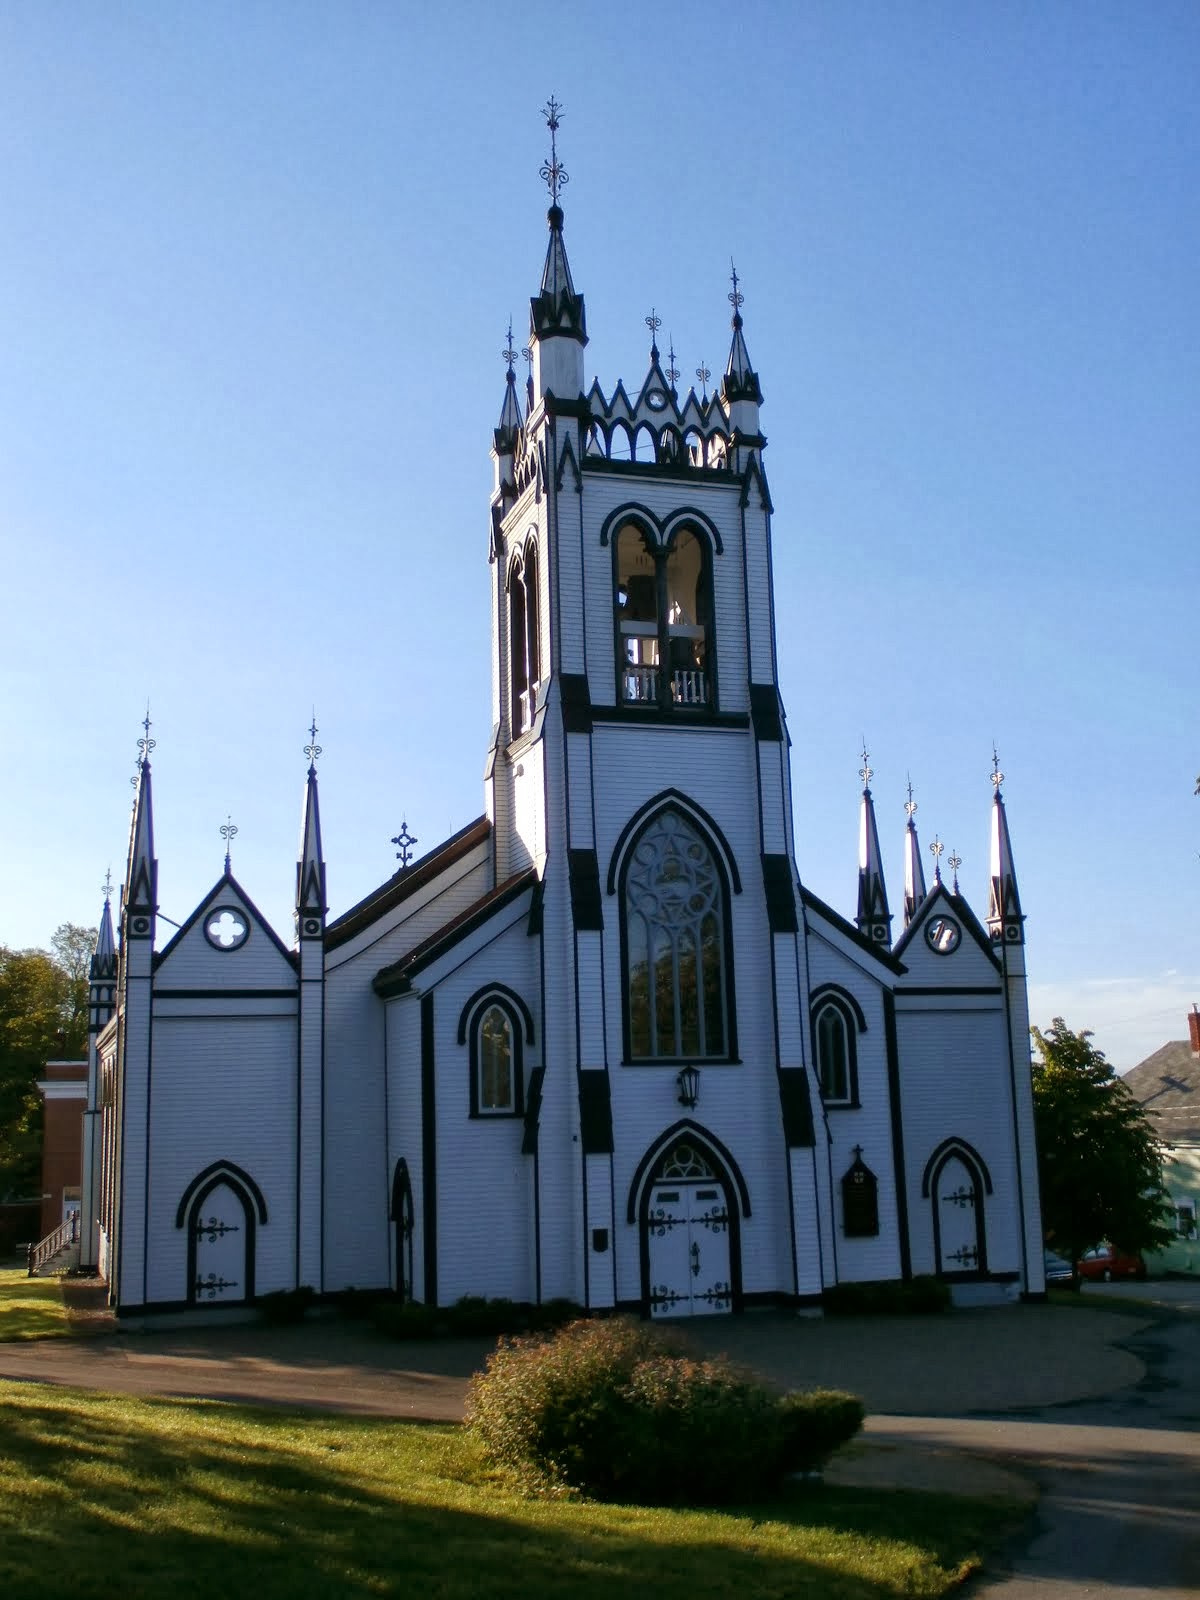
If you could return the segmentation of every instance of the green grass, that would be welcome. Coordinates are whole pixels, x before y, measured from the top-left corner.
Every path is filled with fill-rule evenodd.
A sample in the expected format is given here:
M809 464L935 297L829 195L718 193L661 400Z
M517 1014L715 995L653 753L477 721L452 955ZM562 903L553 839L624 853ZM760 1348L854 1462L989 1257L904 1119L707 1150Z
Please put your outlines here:
M213 1595L270 1600L416 1595L422 1600L583 1600L654 1594L656 1600L720 1596L769 1600L942 1595L978 1565L980 1556L1013 1527L1012 1509L996 1503L869 1491L800 1488L775 1504L716 1512L677 1511L522 1498L508 1481L486 1469L470 1436L457 1426L247 1409L218 1403L136 1399L0 1382L0 1593L28 1600L99 1600L120 1589L124 1600L206 1600Z
M0 1269L0 1341L23 1340L65 1335L69 1332L68 1319L60 1282L55 1278L29 1278L25 1268Z

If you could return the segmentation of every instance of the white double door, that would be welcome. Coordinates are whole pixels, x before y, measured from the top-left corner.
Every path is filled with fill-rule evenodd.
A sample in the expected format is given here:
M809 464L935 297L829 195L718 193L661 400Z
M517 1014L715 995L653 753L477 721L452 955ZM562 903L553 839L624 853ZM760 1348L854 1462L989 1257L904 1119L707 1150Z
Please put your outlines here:
M719 1314L732 1310L729 1216L721 1186L711 1182L663 1182L655 1185L650 1194L647 1220L650 1312L653 1318Z

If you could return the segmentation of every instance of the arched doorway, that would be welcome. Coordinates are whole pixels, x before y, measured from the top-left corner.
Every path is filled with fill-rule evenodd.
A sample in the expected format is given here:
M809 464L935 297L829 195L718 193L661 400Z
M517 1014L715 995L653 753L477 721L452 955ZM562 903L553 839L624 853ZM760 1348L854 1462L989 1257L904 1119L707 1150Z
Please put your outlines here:
M923 1190L932 1207L935 1270L940 1277L981 1276L987 1272L986 1243L986 1194L991 1192L990 1179L985 1165L969 1145L959 1140L950 1140L936 1150L926 1168Z
M643 1306L652 1319L727 1314L741 1303L740 1216L749 1213L748 1197L741 1177L719 1142L692 1123L684 1122L671 1129L649 1152L638 1169L631 1194L631 1209L636 1195L640 1240Z
M187 1300L189 1304L234 1304L252 1301L255 1294L255 1247L257 1222L267 1222L266 1204L253 1178L231 1163L216 1163L193 1179L179 1202L175 1226L187 1229Z

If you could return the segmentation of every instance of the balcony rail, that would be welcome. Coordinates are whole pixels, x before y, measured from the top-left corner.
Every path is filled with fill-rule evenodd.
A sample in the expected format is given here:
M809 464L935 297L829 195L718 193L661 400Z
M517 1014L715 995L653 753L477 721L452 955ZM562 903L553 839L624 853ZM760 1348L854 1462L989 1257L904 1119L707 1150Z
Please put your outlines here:
M659 698L660 670L657 665L627 665L623 668L622 683L622 699L625 704L657 705ZM677 705L702 706L708 704L708 683L705 671L697 668L674 669L670 674L669 681L672 702Z

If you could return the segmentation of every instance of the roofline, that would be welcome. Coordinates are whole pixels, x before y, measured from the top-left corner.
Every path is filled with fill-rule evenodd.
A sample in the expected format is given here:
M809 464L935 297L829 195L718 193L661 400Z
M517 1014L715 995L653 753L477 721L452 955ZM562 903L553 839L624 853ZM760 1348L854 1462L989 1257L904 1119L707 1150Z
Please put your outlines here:
M242 900L248 913L258 922L278 951L291 966L296 967L296 955L285 946L275 930L231 871L227 869L199 902L161 951L155 953L153 960L154 972L192 929L224 888L231 887Z
M412 978L432 964L446 951L488 921L492 916L533 887L538 881L536 868L530 866L490 891L469 906L432 936L416 946L398 961L380 970L373 980L373 989L382 998L387 999L410 991Z
M444 870L487 839L491 832L491 823L486 815L475 820L408 867L403 867L389 879L326 926L325 949L335 948L347 942L365 928L433 880Z
M909 969L888 950L884 950L863 935L857 928L801 883L800 888L802 903L832 924L835 929L846 937L862 951L870 955L897 975L904 975Z

